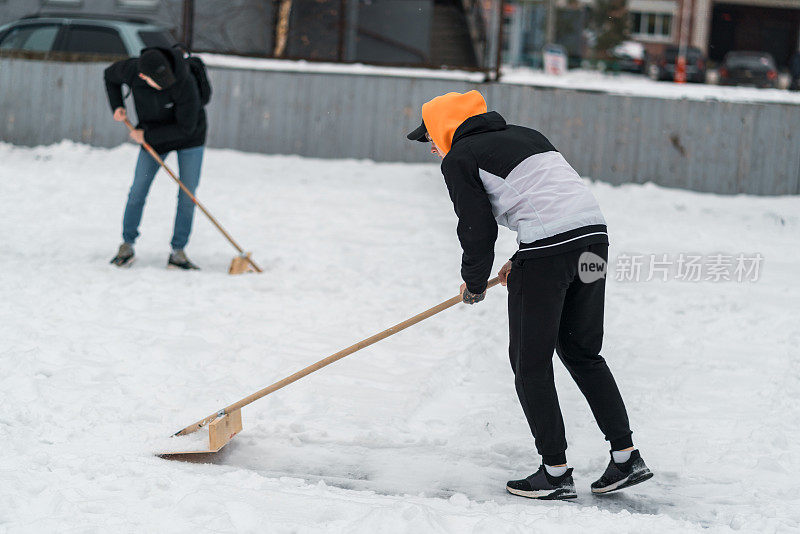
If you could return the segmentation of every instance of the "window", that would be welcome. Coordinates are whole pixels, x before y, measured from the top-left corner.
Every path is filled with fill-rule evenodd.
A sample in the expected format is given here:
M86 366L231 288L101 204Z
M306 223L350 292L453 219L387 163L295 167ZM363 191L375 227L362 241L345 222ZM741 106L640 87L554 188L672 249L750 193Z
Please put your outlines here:
M159 3L159 0L118 0L117 3L122 7L130 8L149 9L153 9L157 7Z
M662 34L667 37L670 37L672 33L671 27L672 27L672 15L665 15L662 19Z
M669 13L635 12L630 12L631 32L635 37L671 38L672 33L672 23L673 15Z
M96 26L82 25L70 25L62 51L77 53L117 55L127 56L128 53L125 46L118 33L115 29Z
M48 25L24 25L18 26L10 30L4 37L0 43L0 49L5 50L20 50L38 52L50 52L61 25L50 24Z
M146 47L156 47L169 48L173 46L174 40L167 31L142 30L137 33Z

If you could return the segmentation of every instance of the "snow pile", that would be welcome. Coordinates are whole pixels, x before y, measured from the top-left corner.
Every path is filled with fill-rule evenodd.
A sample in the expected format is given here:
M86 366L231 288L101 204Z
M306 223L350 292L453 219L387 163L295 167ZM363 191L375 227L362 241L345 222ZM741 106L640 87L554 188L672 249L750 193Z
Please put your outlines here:
M502 83L594 91L624 95L660 98L698 100L715 100L729 102L754 102L800 104L800 92L792 92L780 89L767 89L691 83L679 84L669 81L654 81L645 76L627 73L605 73L597 71L577 69L568 71L563 76L552 76L538 70L529 68L508 68L503 71Z
M541 70L524 67L503 67L501 83L601 92L634 96L697 100L715 100L733 102L762 102L800 104L800 93L777 89L763 89L744 87L729 87L707 84L680 84L654 81L642 75L626 74L609 74L593 70L573 69L560 76L548 74ZM211 67L290 72L305 72L327 74L344 74L458 80L476 83L482 82L486 76L482 73L454 70L389 67L359 64L346 64L266 59L203 53L198 55Z
M265 269L264 275L225 275L233 250L199 212L188 254L204 270L188 273L165 270L176 188L163 174L156 178L145 212L134 268L122 271L107 264L116 249L122 210L137 151L128 145L105 151L66 142L51 147L21 148L0 144L0 340L0 480L0 532L479 532L786 532L800 529L800 369L799 198L722 197L643 186L591 185L609 219L613 253L761 253L765 260L757 282L609 282L605 354L626 398L637 444L656 475L653 481L604 498L593 497L587 488L608 462L607 448L580 394L559 363L555 366L579 497L575 503L529 501L505 494L505 480L535 471L538 459L515 394L506 351L507 329L503 289L494 289L480 305L455 307L325 369L243 409L243 431L210 464L170 462L153 456L172 432L317 360L451 297L458 289L459 250L451 205L436 165L377 164L367 161L331 161L208 150L198 196ZM498 243L497 268L515 249L513 236L504 230Z
M326 74L346 74L369 75L460 80L479 82L486 78L483 73L458 70L400 67L392 67L354 63L341 63L311 62L303 60L292 60L272 59L209 53L200 53L196 55L202 58L206 65L212 67L290 72L302 72Z

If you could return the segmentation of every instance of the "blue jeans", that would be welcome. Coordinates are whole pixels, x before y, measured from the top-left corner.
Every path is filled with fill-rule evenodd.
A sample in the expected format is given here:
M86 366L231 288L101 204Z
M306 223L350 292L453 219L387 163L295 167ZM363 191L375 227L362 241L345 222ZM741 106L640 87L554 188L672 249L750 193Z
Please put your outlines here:
M138 157L133 183L130 189L123 219L123 240L127 243L133 244L139 235L138 229L141 219L146 198L155 175L160 166L157 161L142 147ZM179 178L193 195L199 183L204 147L198 146L177 151L179 171ZM195 205L183 191L179 189L176 215L171 245L173 249L182 249L186 246L191 230ZM167 154L159 154L163 160Z

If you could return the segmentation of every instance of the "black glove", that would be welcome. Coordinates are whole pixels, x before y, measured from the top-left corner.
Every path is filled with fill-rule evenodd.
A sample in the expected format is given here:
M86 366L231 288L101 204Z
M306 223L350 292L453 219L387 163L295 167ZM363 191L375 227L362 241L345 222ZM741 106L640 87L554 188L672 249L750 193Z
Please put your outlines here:
M486 295L486 291L482 292L483 293L477 294L472 293L466 288L463 293L462 298L463 302L467 304L474 304L479 302L483 300Z

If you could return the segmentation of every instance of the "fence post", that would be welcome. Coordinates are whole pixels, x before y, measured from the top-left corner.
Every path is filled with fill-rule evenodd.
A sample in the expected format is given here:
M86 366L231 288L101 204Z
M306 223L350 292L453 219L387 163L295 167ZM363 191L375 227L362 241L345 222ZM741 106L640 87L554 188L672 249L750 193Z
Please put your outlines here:
M493 81L499 81L501 76L501 70L503 46L503 32L504 22L505 0L499 0L498 5L498 18L496 51L495 80Z
M190 51L193 44L193 36L194 14L195 9L194 4L194 0L184 0L183 5L182 30L182 41Z

